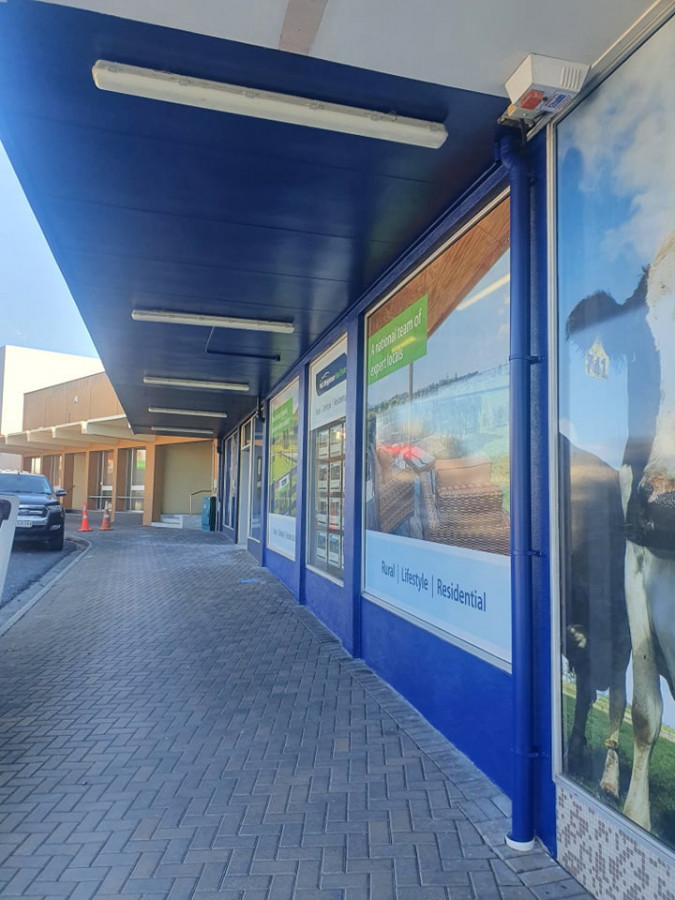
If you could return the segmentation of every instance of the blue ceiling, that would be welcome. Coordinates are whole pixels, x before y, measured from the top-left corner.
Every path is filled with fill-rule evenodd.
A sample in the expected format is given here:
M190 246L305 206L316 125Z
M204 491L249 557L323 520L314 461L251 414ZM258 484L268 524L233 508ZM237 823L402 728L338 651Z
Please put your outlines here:
M133 427L138 432L163 424L229 431L325 332L468 186L492 164L496 120L504 109L505 99L395 77L300 56L28 0L0 2L0 135ZM99 58L445 122L450 136L441 150L430 150L101 92L92 84L91 67ZM293 320L296 333L281 335L134 322L129 313L138 307ZM217 394L142 386L143 374L250 382L252 394ZM227 421L148 414L148 405L226 410Z

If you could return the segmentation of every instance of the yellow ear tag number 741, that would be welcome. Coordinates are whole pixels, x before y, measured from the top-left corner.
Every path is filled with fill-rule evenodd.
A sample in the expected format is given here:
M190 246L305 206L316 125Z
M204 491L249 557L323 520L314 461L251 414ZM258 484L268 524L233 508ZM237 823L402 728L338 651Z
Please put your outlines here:
M598 379L608 379L609 375L609 358L599 338L597 336L586 354L585 361L585 371L587 376Z

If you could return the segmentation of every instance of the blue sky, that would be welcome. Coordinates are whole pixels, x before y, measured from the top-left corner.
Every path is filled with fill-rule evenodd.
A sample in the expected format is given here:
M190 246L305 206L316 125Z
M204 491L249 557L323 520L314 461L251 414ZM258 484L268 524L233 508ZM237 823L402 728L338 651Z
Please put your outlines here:
M646 45L639 49L594 94L567 117L558 128L558 296L560 315L561 376L561 428L575 444L597 455L618 469L627 435L626 367L610 363L609 378L601 380L586 376L583 356L564 340L566 317L581 299L599 290L607 291L621 304L634 292L643 270L653 259L660 245L675 228L675 168L665 149L674 145L672 109L675 105L675 80L672 76L673 45L675 41L675 19L670 20ZM570 399L564 397L565 365L569 366Z
M0 143L0 301L2 312L0 319L0 347L7 344L90 356L98 356L73 300L10 164L4 149Z
M507 282L509 271L509 255L507 251L492 267L451 315L446 318L428 340L426 356L414 362L414 390L419 390L441 379L466 375L470 372L483 371L507 362L509 353L509 286ZM408 393L409 370L407 366L368 386L368 403L371 408L399 393ZM476 303L471 299L480 295Z

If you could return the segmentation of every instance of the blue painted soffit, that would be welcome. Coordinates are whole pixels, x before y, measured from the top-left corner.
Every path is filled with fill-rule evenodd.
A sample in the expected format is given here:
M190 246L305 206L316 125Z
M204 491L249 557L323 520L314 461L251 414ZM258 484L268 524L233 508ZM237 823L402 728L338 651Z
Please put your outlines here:
M147 431L152 424L212 428L224 434L270 390L319 337L492 162L496 119L504 109L505 99L400 78L277 51L28 0L0 2L0 135L134 430ZM441 150L430 150L101 92L94 87L90 68L100 58L446 122L450 137ZM132 322L130 314L134 306L293 320L297 331L289 336ZM204 393L142 386L143 374L250 382L251 395ZM227 421L150 415L147 406L213 409L215 403L229 415Z

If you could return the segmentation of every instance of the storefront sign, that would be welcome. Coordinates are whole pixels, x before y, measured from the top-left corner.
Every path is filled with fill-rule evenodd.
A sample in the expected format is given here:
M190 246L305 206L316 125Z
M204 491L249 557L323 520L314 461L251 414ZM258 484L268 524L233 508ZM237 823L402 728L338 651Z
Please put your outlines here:
M346 353L343 353L331 361L315 376L316 386L316 393L319 396L336 387L342 382L346 381L347 369L347 358Z
M345 335L310 367L310 430L314 430L328 423L346 416L346 387L347 339Z
M507 663L511 661L510 561L508 557L458 548L452 548L430 542L375 532L366 532L368 551L366 557L365 590L390 604Z
M295 559L296 533L296 521L294 517L270 513L268 524L268 547L291 559Z
M368 383L371 384L422 357L426 354L427 342L427 296L425 295L391 320L388 324L380 329L368 339Z

